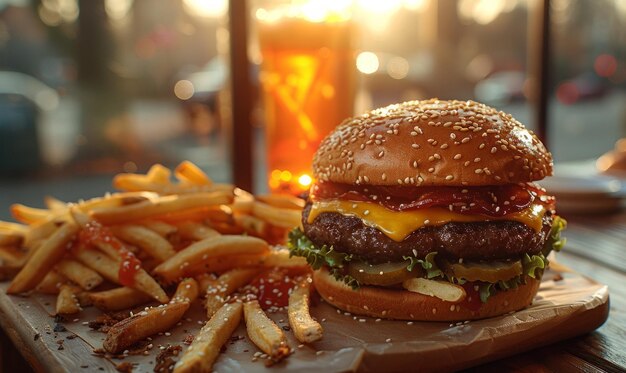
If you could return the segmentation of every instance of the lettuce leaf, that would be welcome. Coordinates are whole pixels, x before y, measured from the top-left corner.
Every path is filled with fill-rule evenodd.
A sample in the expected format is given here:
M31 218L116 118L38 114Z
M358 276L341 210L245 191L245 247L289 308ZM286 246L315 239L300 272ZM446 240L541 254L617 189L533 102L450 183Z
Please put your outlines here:
M540 278L543 273L543 270L548 266L549 262L546 257L542 254L529 256L528 254L524 254L522 261L522 269L523 275L527 275L533 278Z
M338 252L334 250L332 246L323 245L322 247L317 246L305 236L303 231L297 228L288 233L288 247L290 251L290 256L300 256L305 258L310 266L314 269L318 269L325 265L332 268L343 268L344 264L352 259L352 255Z
M287 245L290 252L290 256L300 256L305 258L310 266L314 269L319 269L323 266L327 266L331 275L338 281L342 282L356 290L360 285L354 277L344 273L343 269L345 264L353 259L352 255L338 252L331 247L324 245L320 247L316 245L306 237L304 233L299 227L288 233L288 241Z
M407 267L407 271L412 271L416 265L420 265L426 272L426 278L430 279L435 277L439 277L443 276L443 271L440 269L435 261L435 257L437 254L437 252L432 252L427 254L425 258L421 259L411 256L403 256L403 259L410 261Z
M559 216L555 216L553 220L552 226L542 252L546 256L553 250L559 252L566 243L566 239L560 236L562 232L567 226L567 221Z

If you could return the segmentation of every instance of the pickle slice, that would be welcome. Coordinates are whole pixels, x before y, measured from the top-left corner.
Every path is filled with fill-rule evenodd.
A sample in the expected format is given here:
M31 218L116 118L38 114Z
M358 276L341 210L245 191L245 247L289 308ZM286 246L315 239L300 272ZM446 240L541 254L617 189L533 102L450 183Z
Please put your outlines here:
M495 283L501 280L505 281L522 274L522 266L521 261L502 262L500 261L493 261L491 262L484 262L474 263L470 262L464 263L448 263L446 266L453 276L459 278L469 281L479 281Z
M418 272L415 268L413 271L408 271L407 267L409 263L407 260L402 262L395 262L372 265L364 262L350 262L347 269L349 274L362 284L373 285L387 286L401 283L405 280L416 276Z

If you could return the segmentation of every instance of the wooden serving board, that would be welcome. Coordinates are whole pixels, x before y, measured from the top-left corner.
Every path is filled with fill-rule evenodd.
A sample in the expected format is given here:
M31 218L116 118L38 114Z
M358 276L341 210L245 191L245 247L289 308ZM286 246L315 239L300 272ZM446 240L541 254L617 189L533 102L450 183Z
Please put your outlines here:
M324 326L324 339L308 346L299 345L290 331L286 332L290 345L296 351L286 361L267 368L263 359L253 358L257 349L250 343L243 325L239 327L214 366L214 371L223 372L259 371L276 372L296 371L300 372L379 371L451 371L469 367L526 351L589 332L599 327L608 318L608 288L553 262L553 269L547 272L532 306L524 310L495 318L458 324L390 321L344 314L324 302L312 308L312 313ZM62 323L67 330L54 332L55 320L51 315L54 309L55 297L38 295L27 297L5 295L7 282L0 285L0 324L29 362L38 371L115 372L116 363L129 362L135 364L134 372L153 372L159 346L176 345L186 346L182 342L186 336L196 334L205 320L202 309L198 306L191 309L185 319L169 335L155 336L152 342L154 347L145 354L130 355L122 359L104 358L93 354L93 350L100 347L105 335L89 329L84 323L95 319L101 312L90 306L79 315ZM282 327L289 330L286 314L277 313L269 315ZM562 276L562 280L555 281L556 268Z

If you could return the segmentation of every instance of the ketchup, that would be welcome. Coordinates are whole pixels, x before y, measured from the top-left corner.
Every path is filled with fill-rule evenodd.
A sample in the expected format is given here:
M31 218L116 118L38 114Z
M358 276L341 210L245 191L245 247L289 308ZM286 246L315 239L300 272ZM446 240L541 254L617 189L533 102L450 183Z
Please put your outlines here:
M109 245L119 252L121 259L118 275L120 284L126 286L133 286L135 275L141 267L141 263L132 252L127 249L120 240L115 237L109 228L105 227L98 222L92 221L87 223L85 227L79 232L78 239L80 246L87 246L94 245L98 243L105 243Z
M466 297L460 304L461 307L468 309L472 311L478 311L481 307L483 303L481 301L479 292L475 289L476 283L472 282L467 282L461 286L465 289L466 293Z
M289 292L298 282L301 278L301 276L307 274L310 270L306 267L296 267L294 268L276 268L270 269L259 274L247 287L249 294L255 295L261 307L265 310L275 307L279 308L288 306Z
M354 185L335 183L314 184L311 190L311 199L315 201L331 199L338 199L352 201L377 203L391 210L402 211L433 207L442 207L459 214L480 214L492 216L503 216L507 214L521 211L527 208L534 202L544 203L552 208L554 203L554 198L547 195L544 190L532 184L511 184L491 186L460 187L442 186L427 186L423 187Z

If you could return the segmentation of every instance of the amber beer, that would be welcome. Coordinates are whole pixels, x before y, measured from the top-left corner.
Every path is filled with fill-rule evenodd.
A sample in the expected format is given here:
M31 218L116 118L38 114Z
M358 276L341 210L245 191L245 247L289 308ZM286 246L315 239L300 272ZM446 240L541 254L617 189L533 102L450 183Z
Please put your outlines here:
M313 156L321 140L343 120L353 115L356 79L355 66L354 29L353 22L349 20L316 22L296 17L285 17L271 21L258 19L259 41L263 60L260 77L263 92L265 109L268 180L271 191L296 194L307 189L312 180L310 168Z

